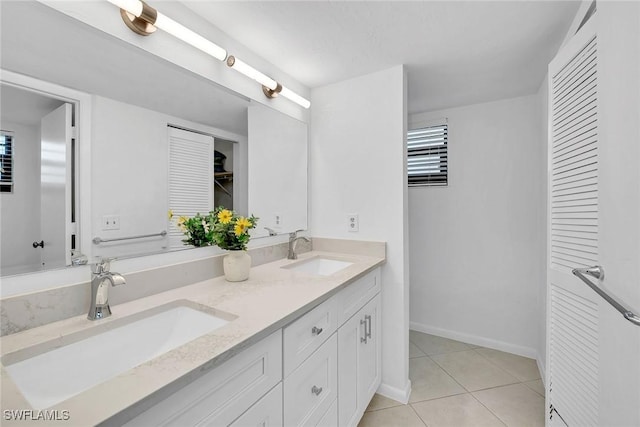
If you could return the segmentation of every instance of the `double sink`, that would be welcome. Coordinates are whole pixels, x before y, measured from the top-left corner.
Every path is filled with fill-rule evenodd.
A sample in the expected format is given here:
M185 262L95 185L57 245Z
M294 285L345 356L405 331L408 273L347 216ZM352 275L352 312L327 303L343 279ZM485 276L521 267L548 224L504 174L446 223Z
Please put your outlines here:
M85 330L2 356L2 362L6 371L33 409L43 409L51 407L130 370L165 354L187 343L214 331L234 320L237 316L206 307L186 300L181 300L96 326ZM312 276L331 276L353 264L349 262L318 256L281 266L285 269Z

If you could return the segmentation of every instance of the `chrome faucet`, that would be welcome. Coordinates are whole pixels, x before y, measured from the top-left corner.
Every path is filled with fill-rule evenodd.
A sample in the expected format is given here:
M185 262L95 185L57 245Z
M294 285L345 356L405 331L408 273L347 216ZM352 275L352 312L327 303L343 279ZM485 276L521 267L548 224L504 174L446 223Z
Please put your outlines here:
M287 259L289 259L293 260L297 259L297 255L295 251L297 241L299 240L303 240L310 243L311 241L307 237L301 236L297 236L297 233L302 231L304 230L298 230L289 234L288 254Z
M94 320L105 318L111 316L111 310L108 301L109 282L113 286L117 286L125 284L126 280L121 274L109 271L111 259L104 259L95 264L92 264L91 287L91 303L87 319Z

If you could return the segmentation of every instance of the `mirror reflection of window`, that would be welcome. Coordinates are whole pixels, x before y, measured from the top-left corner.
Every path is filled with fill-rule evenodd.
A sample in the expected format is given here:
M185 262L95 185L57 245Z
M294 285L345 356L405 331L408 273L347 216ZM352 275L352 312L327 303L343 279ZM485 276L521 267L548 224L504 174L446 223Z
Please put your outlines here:
M13 192L13 132L9 131L0 131L0 192L5 193L9 193Z

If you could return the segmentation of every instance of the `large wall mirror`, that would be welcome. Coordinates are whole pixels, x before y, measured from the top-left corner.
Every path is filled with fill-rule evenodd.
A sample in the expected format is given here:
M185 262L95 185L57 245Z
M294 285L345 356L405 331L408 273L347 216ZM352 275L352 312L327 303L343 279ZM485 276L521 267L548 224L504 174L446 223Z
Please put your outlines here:
M177 215L189 215L223 205L245 215L253 214L261 218L253 237L281 234L307 228L307 124L250 100L62 14L38 2L2 2L1 57L0 69L89 94L90 106L69 102L59 95L34 87L20 87L5 77L0 90L2 99L0 152L3 156L2 209L2 276L55 268L98 257L129 257L185 249L181 234L167 216L170 209ZM81 114L90 114L90 137L84 140L71 128ZM46 185L47 170L57 173L57 185ZM79 157L78 152L89 153L88 158ZM11 185L4 185L11 172ZM56 134L54 143L48 133ZM90 228L77 225L84 221ZM80 177L88 175L87 184ZM23 25L28 18L30 26Z

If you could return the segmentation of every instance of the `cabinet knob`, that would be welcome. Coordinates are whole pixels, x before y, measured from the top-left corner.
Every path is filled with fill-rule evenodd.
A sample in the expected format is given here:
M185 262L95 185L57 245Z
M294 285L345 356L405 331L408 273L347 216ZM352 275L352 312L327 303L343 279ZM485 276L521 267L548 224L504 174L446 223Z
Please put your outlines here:
M317 396L319 396L323 390L323 388L322 387L318 387L314 385L311 390L311 392Z
M319 328L315 326L312 329L312 334L315 335L320 335L322 333L323 329L324 328Z
M33 248L37 248L39 247L44 248L44 241L42 240L39 242L34 241L32 244Z

